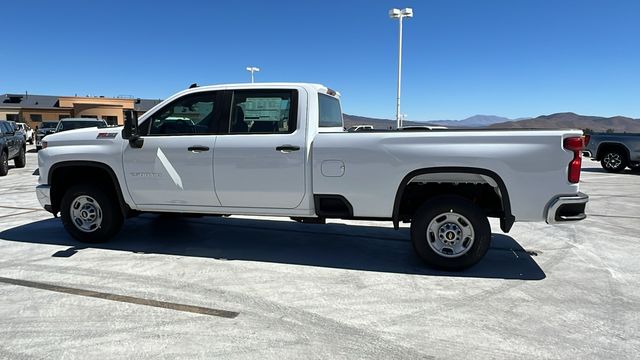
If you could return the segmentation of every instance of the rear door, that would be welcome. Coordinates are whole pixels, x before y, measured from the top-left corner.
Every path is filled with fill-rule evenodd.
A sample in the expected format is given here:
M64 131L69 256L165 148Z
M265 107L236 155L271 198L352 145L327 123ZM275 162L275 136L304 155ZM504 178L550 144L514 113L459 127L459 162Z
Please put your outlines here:
M198 206L219 206L219 202L215 194L213 176L213 157L221 110L218 101L218 93L209 91L189 94L176 99L149 117L140 127L140 131L146 134L142 148L133 148L127 145L123 154L123 162L127 186L134 202L138 205L171 210L177 206Z
M298 107L299 102L306 104L306 94L294 89L262 89L258 90L236 90L229 93L231 106L225 128L217 139L213 162L216 193L223 207L264 208L293 209L299 206L305 194L305 177L306 155L305 147L306 129L306 119L298 119L303 114Z

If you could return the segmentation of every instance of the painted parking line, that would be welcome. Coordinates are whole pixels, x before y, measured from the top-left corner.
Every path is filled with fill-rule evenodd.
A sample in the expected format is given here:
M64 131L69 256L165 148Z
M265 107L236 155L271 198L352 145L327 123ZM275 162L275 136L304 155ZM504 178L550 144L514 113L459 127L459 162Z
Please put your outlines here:
M6 218L8 217L17 216L21 215L28 214L38 211L39 210L28 210L23 212L15 213L4 215L0 215L0 219Z
M38 211L46 211L46 210L42 208L38 208L20 207L12 206L0 205L0 208L7 209L23 210Z
M226 318L234 318L240 314L237 312L209 308L147 299L95 291L68 287L44 283L10 278L0 277L0 283L32 288L56 292L101 299L120 302L142 305L180 311Z

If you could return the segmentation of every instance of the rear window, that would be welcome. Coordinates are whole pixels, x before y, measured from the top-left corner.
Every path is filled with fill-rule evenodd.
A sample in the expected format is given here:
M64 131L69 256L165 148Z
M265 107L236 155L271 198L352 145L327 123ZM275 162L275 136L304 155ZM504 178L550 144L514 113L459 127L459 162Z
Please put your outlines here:
M339 101L338 99L328 95L323 94L319 94L318 103L319 101L319 127L343 127L343 123L342 114Z

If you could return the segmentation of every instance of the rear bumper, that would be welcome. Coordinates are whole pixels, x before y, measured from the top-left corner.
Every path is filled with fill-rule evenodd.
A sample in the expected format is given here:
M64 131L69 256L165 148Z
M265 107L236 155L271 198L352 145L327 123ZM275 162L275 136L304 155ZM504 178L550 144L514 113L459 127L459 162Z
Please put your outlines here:
M585 194L580 192L574 195L568 195L558 196L551 200L548 207L546 217L546 222L549 224L555 224L569 222L579 221L586 218L585 209L586 205L590 198Z
M38 200L42 206L44 208L48 211L51 211L51 209L50 186L48 185L38 185L36 188L36 193Z

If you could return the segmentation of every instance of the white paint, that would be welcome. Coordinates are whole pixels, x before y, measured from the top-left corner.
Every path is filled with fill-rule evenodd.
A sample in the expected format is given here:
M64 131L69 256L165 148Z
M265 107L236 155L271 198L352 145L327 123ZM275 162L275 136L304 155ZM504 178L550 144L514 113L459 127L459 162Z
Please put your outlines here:
M156 155L159 160L173 181L180 189L184 189L183 187L182 180L180 176L171 163L167 158L160 147L158 147Z

